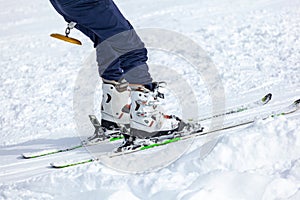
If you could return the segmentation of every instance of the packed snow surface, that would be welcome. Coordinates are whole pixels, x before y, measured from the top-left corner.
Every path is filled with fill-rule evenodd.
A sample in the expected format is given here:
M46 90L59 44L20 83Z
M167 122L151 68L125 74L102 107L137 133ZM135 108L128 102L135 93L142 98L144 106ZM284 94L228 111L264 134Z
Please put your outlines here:
M216 144L210 153L202 156L201 146L208 140L196 139L184 155L170 165L151 171L136 174L112 169L101 162L96 162L59 170L51 169L49 163L77 157L88 158L91 154L84 148L65 153L27 160L20 157L22 153L58 148L80 143L80 138L74 121L73 96L78 73L93 53L93 44L82 34L74 29L71 34L82 41L83 45L79 47L50 38L48 34L56 32L63 33L66 25L62 18L55 12L48 1L31 0L23 4L15 0L7 1L1 0L0 25L0 78L1 82L0 89L0 199L209 199L224 200L283 199L300 200L300 112L287 116L281 116L264 120L258 117L254 124L221 133L215 138ZM160 28L175 31L195 41L208 55L218 70L225 92L225 102L226 108L234 107L260 98L269 92L273 93L273 100L262 110L271 111L275 108L290 104L300 96L300 2L295 0L244 0L214 0L210 1L198 0L159 0L154 1L140 0L116 0L117 4L123 13L136 28ZM211 99L202 79L190 69L186 60L159 50L149 50L149 63L171 67L186 78L200 101L198 109L206 115L211 112ZM152 71L154 78L164 77L168 84L180 85L167 74L154 69ZM237 120L241 117L255 115L255 111L250 111L242 116L232 117L224 120ZM95 96L95 114L99 115L100 100ZM181 110L171 103L167 109L174 112ZM97 95L101 97L101 87L97 86L98 90ZM93 132L92 127L87 131L90 136Z

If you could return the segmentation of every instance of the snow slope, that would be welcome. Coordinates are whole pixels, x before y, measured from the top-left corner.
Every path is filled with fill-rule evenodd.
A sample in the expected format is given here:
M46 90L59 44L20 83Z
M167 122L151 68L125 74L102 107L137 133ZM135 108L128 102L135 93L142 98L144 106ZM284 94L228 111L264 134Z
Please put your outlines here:
M0 66L0 105L0 140L0 199L185 199L300 199L300 113L287 117L283 116L266 120L258 120L252 125L232 131L228 131L218 137L217 144L211 153L203 159L201 155L201 139L195 140L190 149L178 160L165 168L145 173L133 174L114 170L100 163L93 163L62 170L54 170L47 167L53 160L63 160L67 157L89 157L89 152L83 149L72 152L31 160L24 160L19 157L21 153L50 148L57 148L74 144L80 141L73 118L73 93L78 73L93 51L92 44L86 37L77 31L71 33L73 37L80 38L84 45L80 47L57 41L48 36L53 32L64 32L65 24L47 1L32 0L22 4L14 0L8 1L1 0L0 25ZM271 91L275 96L265 110L271 110L276 106L287 104L300 97L300 1L266 0L252 1L248 0L190 1L169 0L151 1L117 0L119 7L136 28L163 28L179 32L197 42L208 54L218 69L225 89L226 108L241 104L240 100L249 102L262 96ZM210 112L211 100L202 80L191 71L185 61L160 51L150 51L150 63L171 66L183 73L196 89L197 99L202 100L199 108L205 115ZM159 71L152 74L159 78Z

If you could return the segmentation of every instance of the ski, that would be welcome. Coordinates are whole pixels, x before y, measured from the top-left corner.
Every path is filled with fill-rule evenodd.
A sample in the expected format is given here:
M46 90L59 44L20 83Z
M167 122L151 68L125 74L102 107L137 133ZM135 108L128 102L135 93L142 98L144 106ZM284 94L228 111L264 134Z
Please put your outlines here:
M160 146L166 145L172 143L178 142L179 141L206 135L216 132L227 130L228 130L246 125L250 124L254 122L255 122L255 117L254 119L248 120L232 125L225 126L221 128L218 128L206 131L201 128L192 131L181 136L176 137L165 140L161 142L155 143L149 145L141 146L133 150L131 150L120 152L114 152L104 153L103 156L107 156L111 158L114 157L120 156L133 153L140 151L142 151ZM280 109L261 119L264 120L270 117L274 117L284 115L288 115L294 113L299 110L300 110L300 99L298 99L288 106L283 109ZM86 163L88 163L100 160L101 156L100 158L92 158L84 160L82 160L74 162L68 162L68 161L56 163L56 162L49 164L54 168L64 168L72 166L80 165Z
M103 141L95 142L93 143L83 142L79 144L76 144L73 146L68 147L59 149L51 149L33 152L23 153L22 156L23 158L28 159L36 158L50 155L65 152L70 151L81 148L91 145L96 145L102 143L103 143ZM223 113L208 117L200 118L199 122L210 119L215 118L222 116L230 115L236 113L238 113L251 109L267 104L271 99L273 94L269 93L262 98L258 100L241 106L227 111ZM89 115L90 120L93 125L95 128L95 135L100 136L98 135L97 135L101 127L101 126L97 118L93 115ZM112 142L115 141L123 139L123 137L122 136L118 136L116 137L108 138L104 138L104 142ZM126 129L125 132L130 130Z

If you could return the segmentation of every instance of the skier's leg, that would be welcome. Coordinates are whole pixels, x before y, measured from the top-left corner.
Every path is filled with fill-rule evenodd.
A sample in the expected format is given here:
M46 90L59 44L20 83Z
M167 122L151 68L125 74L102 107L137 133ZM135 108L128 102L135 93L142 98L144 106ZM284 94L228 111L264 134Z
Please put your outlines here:
M126 20L112 0L80 0L76 1L70 0L50 0L56 3L56 9L67 19L78 23L77 27L92 39L97 47L97 54L100 74L104 79L119 81L122 77L133 83L149 83L153 80L148 72L148 67L146 64L147 56L147 52L143 44L133 29L130 23ZM89 30L93 33L95 33L97 37L92 34L87 33L85 29ZM101 45L105 40L106 44L105 45ZM124 76L124 72L129 75ZM121 66L122 63L126 64ZM123 54L123 57L119 59ZM142 76L136 76L137 74Z
M97 59L98 64L99 68L99 72L102 78L110 80L115 80L117 81L124 78L131 84L143 84L141 85L149 84L153 81L149 72L148 66L146 63L147 59L147 51L142 42L134 30L130 30L118 34L106 40L98 45L96 49Z

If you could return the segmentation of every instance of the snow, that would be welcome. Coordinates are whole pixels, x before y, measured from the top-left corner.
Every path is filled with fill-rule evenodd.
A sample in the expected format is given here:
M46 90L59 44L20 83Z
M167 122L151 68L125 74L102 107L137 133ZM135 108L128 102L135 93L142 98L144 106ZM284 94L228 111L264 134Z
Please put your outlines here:
M80 47L49 38L50 33L63 33L66 24L47 1L34 0L21 4L15 0L1 1L0 42L1 49L0 58L0 114L0 199L200 199L244 199L248 200L257 199L269 200L278 199L300 200L300 112L287 116L281 116L264 120L258 118L254 124L238 129L226 131L209 142L207 138L194 141L179 159L174 159L172 163L147 172L129 173L109 167L105 162L98 162L57 170L49 168L49 163L70 158L89 158L91 149L81 149L50 156L27 160L21 158L20 154L48 149L55 149L79 143L81 135L77 134L73 102L78 73L84 64L94 65L92 43L82 34L77 31L72 31L71 36L80 39L84 45ZM168 0L152 1L117 0L116 2L124 14L136 28L161 28L176 31L194 40L209 56L217 68L225 90L226 108L241 105L241 101L252 102L269 92L273 92L273 99L265 108L266 112L290 103L300 97L300 2L292 0L261 0L253 1L247 0L191 1ZM168 66L186 79L187 85L192 85L197 99L200 103L198 109L205 116L211 112L211 98L204 81L189 67L188 62L171 54L157 50L150 50L150 64ZM157 70L153 67L153 77L162 78L178 87L181 83L175 77ZM256 110L224 119L225 123L232 119L237 121L256 112ZM99 115L99 99L101 92L98 85L95 100L95 114ZM179 114L183 111L179 110L174 102L168 109ZM121 166L126 166L125 158L117 160ZM94 132L90 126L86 131L88 136ZM188 91L181 91L186 95Z

